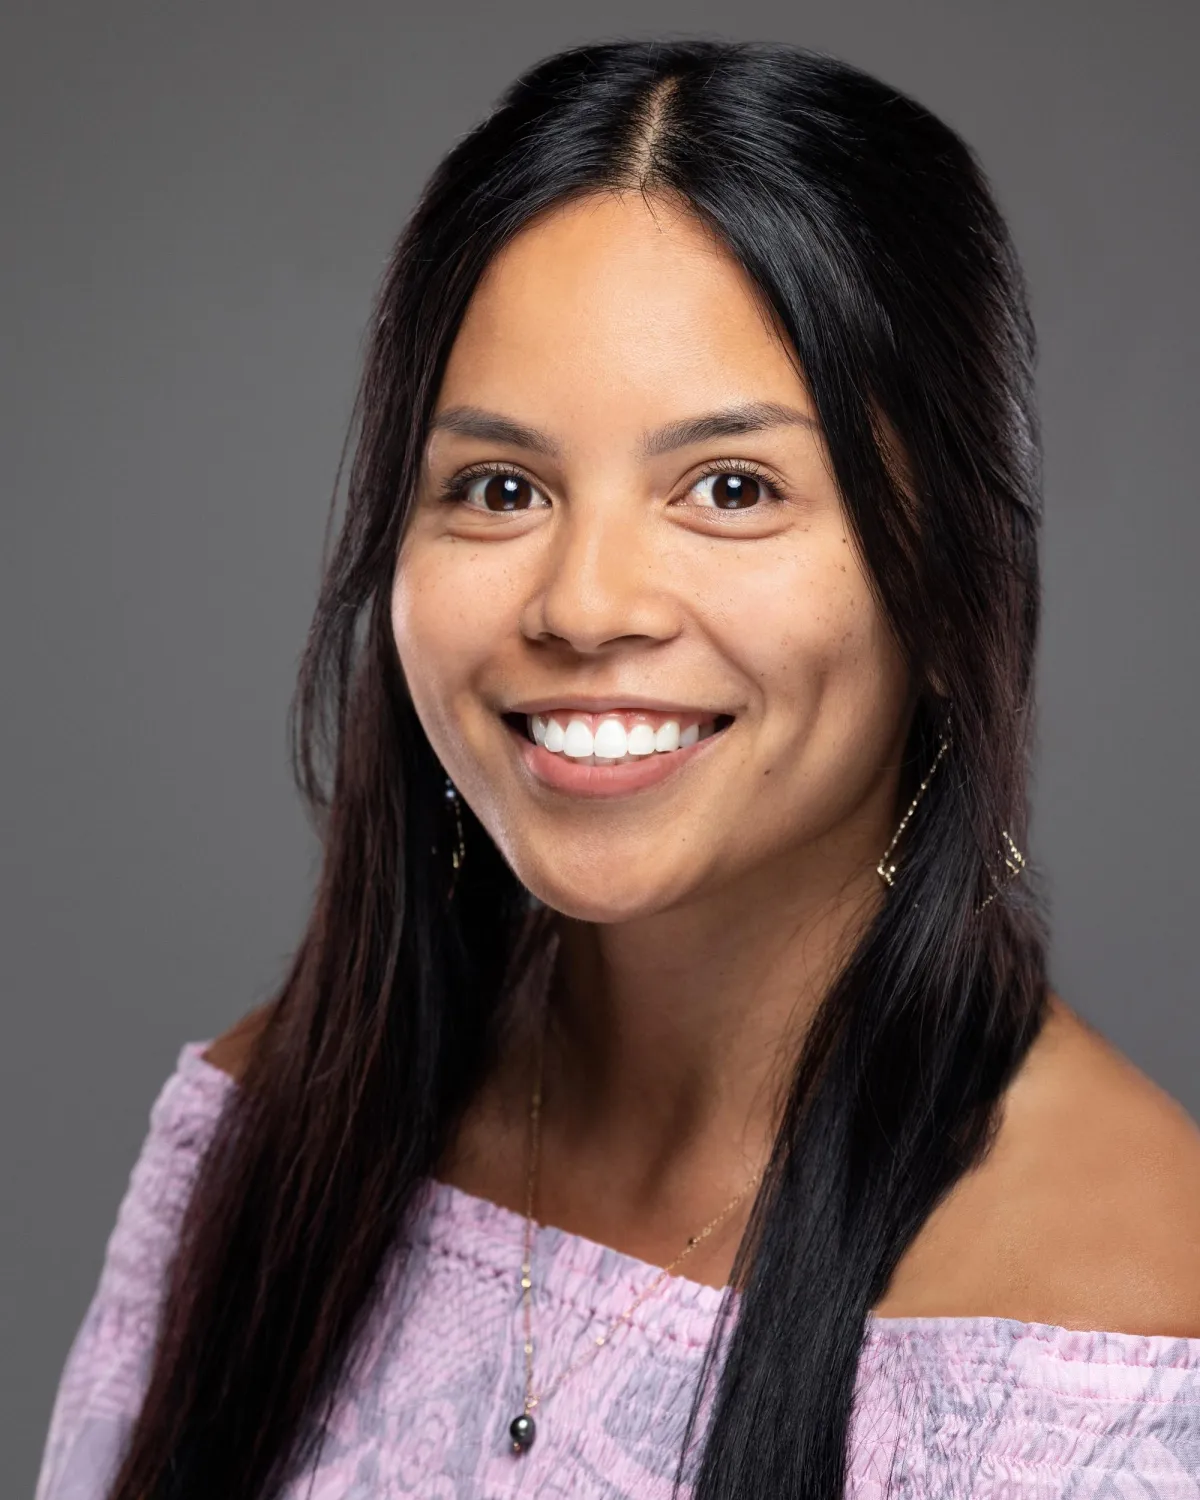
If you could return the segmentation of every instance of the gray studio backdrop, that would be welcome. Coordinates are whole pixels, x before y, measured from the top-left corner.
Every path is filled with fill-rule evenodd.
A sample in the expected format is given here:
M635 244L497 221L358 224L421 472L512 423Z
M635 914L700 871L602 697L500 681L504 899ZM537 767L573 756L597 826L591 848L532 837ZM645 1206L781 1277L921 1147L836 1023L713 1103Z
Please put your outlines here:
M1031 280L1042 341L1041 387L1047 452L1046 597L1034 853L1046 869L1055 917L1054 978L1064 995L1195 1113L1200 1112L1198 686L1196 371L1200 368L1196 58L1200 12L1193 0L953 0L915 5L892 0L610 0L604 7L515 0L505 4L65 5L7 5L0 27L3 542L3 942L1 1492L29 1494L57 1374L91 1289L152 1099L185 1040L209 1037L270 991L301 928L316 852L286 773L285 712L314 594L324 516L349 409L369 300L392 240L424 175L515 74L539 55L585 38L681 31L798 41L840 54L917 94L979 149L1013 225Z

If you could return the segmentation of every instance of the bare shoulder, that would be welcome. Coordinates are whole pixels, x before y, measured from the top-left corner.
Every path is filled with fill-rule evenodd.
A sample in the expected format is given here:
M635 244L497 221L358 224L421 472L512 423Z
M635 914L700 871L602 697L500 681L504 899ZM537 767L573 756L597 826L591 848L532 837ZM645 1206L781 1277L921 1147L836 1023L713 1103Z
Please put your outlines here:
M986 1160L962 1181L931 1218L908 1253L878 1311L886 1315L1001 1316L1071 1327L1200 1338L1200 1129L1181 1107L1057 998L1053 997L1048 1021L1007 1095L996 1141Z
M248 1013L212 1042L202 1055L205 1061L225 1072L236 1081L240 1080L271 1015L274 1002L269 1002Z

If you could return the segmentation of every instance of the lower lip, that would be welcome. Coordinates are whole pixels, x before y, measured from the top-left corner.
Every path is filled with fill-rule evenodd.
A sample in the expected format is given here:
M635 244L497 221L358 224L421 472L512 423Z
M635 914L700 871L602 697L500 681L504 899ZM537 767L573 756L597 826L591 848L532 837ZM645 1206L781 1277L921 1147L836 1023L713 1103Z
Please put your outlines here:
M670 752L658 752L637 760L609 765L584 764L558 753L549 752L509 726L525 766L536 781L553 790L577 796L597 798L618 796L636 792L658 785L693 761L726 733L727 727L689 746Z

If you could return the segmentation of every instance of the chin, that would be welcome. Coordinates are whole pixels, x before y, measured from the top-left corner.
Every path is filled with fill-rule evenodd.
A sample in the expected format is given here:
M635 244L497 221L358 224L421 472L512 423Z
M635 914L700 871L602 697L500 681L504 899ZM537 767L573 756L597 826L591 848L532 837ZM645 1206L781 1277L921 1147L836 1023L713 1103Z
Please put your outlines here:
M551 877L542 871L527 873L518 870L519 876L530 891L547 906L566 917L582 922L602 924L614 924L651 916L674 904L679 899L680 891L660 884L642 884L632 887L628 880L617 874L591 873L588 878L573 880Z

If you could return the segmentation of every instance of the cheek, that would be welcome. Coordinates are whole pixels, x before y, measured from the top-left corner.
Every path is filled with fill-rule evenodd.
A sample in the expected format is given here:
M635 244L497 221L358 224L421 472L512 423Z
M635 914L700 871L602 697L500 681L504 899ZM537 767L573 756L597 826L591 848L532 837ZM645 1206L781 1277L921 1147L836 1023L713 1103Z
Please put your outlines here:
M742 672L758 684L759 717L752 760L754 791L742 833L749 844L821 835L860 807L901 749L904 731L909 679L904 659L859 567L839 544L807 551L804 556L760 575L754 593L724 615L725 649L739 660Z
M494 580L480 580L478 567L468 553L474 550L453 541L442 540L412 546L404 551L394 579L391 597L391 621L398 657L416 709L436 750L441 752L445 737L451 734L455 703L476 676L489 649L500 634L505 605Z
M393 583L391 606L393 628L399 650L415 658L429 656L429 664L439 671L470 662L484 644L496 642L505 626L511 627L515 607L515 580L512 569L504 563L502 546L481 546L453 537L415 540L402 554Z
M727 651L740 662L743 672L760 686L764 719L817 729L813 715L819 707L822 718L869 713L871 706L890 716L897 690L903 698L905 671L902 659L859 565L840 538L812 538L806 547L782 550L765 566L762 552L742 577L735 571L726 575L724 605L716 619Z
M832 726L844 719L852 720L861 731L869 720L890 721L897 701L904 696L905 669L897 648L872 596L864 590L845 588L815 598L780 632L778 648L765 666L774 673L786 699L820 707Z

